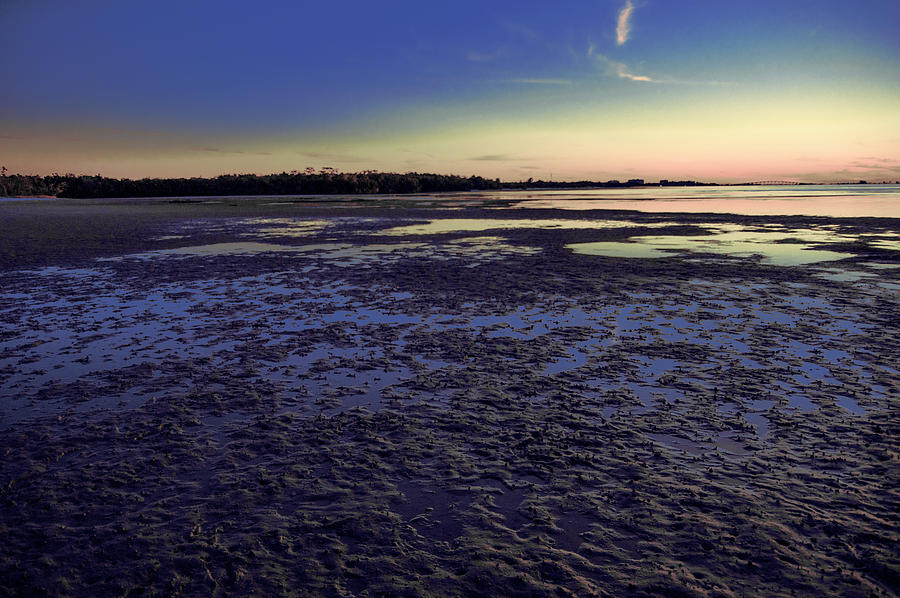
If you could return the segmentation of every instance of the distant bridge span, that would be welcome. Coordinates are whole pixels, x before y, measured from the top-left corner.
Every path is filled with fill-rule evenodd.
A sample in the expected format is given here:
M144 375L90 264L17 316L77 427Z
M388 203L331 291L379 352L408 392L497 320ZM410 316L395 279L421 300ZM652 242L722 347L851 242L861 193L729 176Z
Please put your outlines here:
M769 180L765 181L760 181L750 182L746 185L763 185L767 186L786 185L798 185L803 184L797 181L775 180Z

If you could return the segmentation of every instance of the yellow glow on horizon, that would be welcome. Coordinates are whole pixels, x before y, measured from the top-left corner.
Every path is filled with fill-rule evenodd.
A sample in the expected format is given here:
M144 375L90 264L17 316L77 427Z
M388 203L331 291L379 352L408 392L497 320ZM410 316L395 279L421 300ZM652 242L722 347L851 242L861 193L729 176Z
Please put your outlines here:
M16 139L0 138L2 155L16 157L6 164L11 171L100 173L110 176L208 176L229 172L269 173L329 165L345 171L362 170L440 172L516 180L553 177L558 180L622 178L694 178L706 180L741 180L846 171L863 157L885 159L900 155L900 113L894 95L867 90L832 97L787 91L777 94L728 89L695 94L644 96L639 103L598 101L536 114L494 115L502 106L503 98L477 112L470 105L456 108L460 114L483 114L467 120L447 118L449 107L424 109L407 116L399 114L373 125L364 133L352 130L339 134L284 134L277 138L199 138L183 134L151 135L106 131Z

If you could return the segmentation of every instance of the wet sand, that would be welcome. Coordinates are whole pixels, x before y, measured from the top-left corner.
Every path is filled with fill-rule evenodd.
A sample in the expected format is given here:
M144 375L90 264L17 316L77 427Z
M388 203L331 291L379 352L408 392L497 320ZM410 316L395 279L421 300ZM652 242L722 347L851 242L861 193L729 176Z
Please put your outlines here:
M896 595L900 584L898 484L900 256L898 220L517 209L462 203L414 207L400 201L319 204L264 200L21 202L0 205L0 373L0 595L572 595L691 596ZM641 238L708 237L712 240L685 249L654 245L648 259L575 252L577 244L641 244ZM720 232L739 230L808 252L784 264L741 246L729 253Z

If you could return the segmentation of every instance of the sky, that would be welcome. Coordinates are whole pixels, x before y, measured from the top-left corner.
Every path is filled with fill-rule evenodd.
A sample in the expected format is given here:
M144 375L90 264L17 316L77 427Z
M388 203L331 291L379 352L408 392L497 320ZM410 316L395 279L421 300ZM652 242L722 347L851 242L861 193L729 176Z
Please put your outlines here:
M347 171L439 172L515 180L687 179L725 182L791 179L814 182L900 179L900 2L893 0L607 0L306 1L158 0L149 3L112 0L0 0L2 75L0 79L0 162L12 172L41 174L69 172L121 177L208 176L236 172L268 173L326 167Z

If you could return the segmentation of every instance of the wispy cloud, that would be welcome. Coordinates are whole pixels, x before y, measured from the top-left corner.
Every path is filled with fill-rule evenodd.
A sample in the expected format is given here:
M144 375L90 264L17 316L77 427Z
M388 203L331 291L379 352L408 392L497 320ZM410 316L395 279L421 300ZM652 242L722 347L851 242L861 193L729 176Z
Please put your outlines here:
M399 148L399 151L409 154L413 154L418 157L409 160L420 160L422 156L428 159L433 160L437 157L434 154L426 152L420 150L416 150L407 148Z
M338 162L366 162L368 158L347 154L310 151L296 152L300 155L312 158L335 161Z
M571 80L558 78L515 78L505 80L505 82L512 83L532 85L559 86L566 86L574 84Z
M860 158L856 163L863 161L867 161L877 163L883 165L893 165L900 164L900 161L892 158L885 158L873 156L865 156Z
M655 83L662 82L647 76L634 74L625 63L614 61L603 55L598 55L595 57L604 68L608 74L614 75L620 78L633 81Z
M618 15L616 31L617 43L620 46L626 43L630 34L631 28L630 19L634 10L634 6L631 0L627 0L624 6L620 11Z
M236 150L220 148L216 147L199 147L195 148L192 148L196 151L208 152L217 153L240 154L244 154L245 152L240 150Z
M596 54L593 57L603 69L607 75L638 82L661 84L696 86L731 87L738 85L734 82L709 80L699 80L679 79L665 76L663 77L652 77L634 73L630 67L625 63L613 60L604 55Z
M474 161L504 161L517 160L522 159L506 154L489 154L467 158L467 160Z
M823 182L846 181L855 181L861 179L866 179L871 181L890 180L898 180L900 177L900 166L884 168L870 168L857 166L852 168L843 168L832 170L813 171L790 173L778 176L804 181L819 181Z
M210 147L200 147L192 148L196 151L215 153L232 154L236 154L243 155L247 154L256 155L267 156L272 155L271 152L246 152L241 150L227 149L215 147Z
M900 172L900 163L894 160L882 159L873 159L867 160L857 160L852 162L852 166L856 168L875 171L883 171L896 173Z

